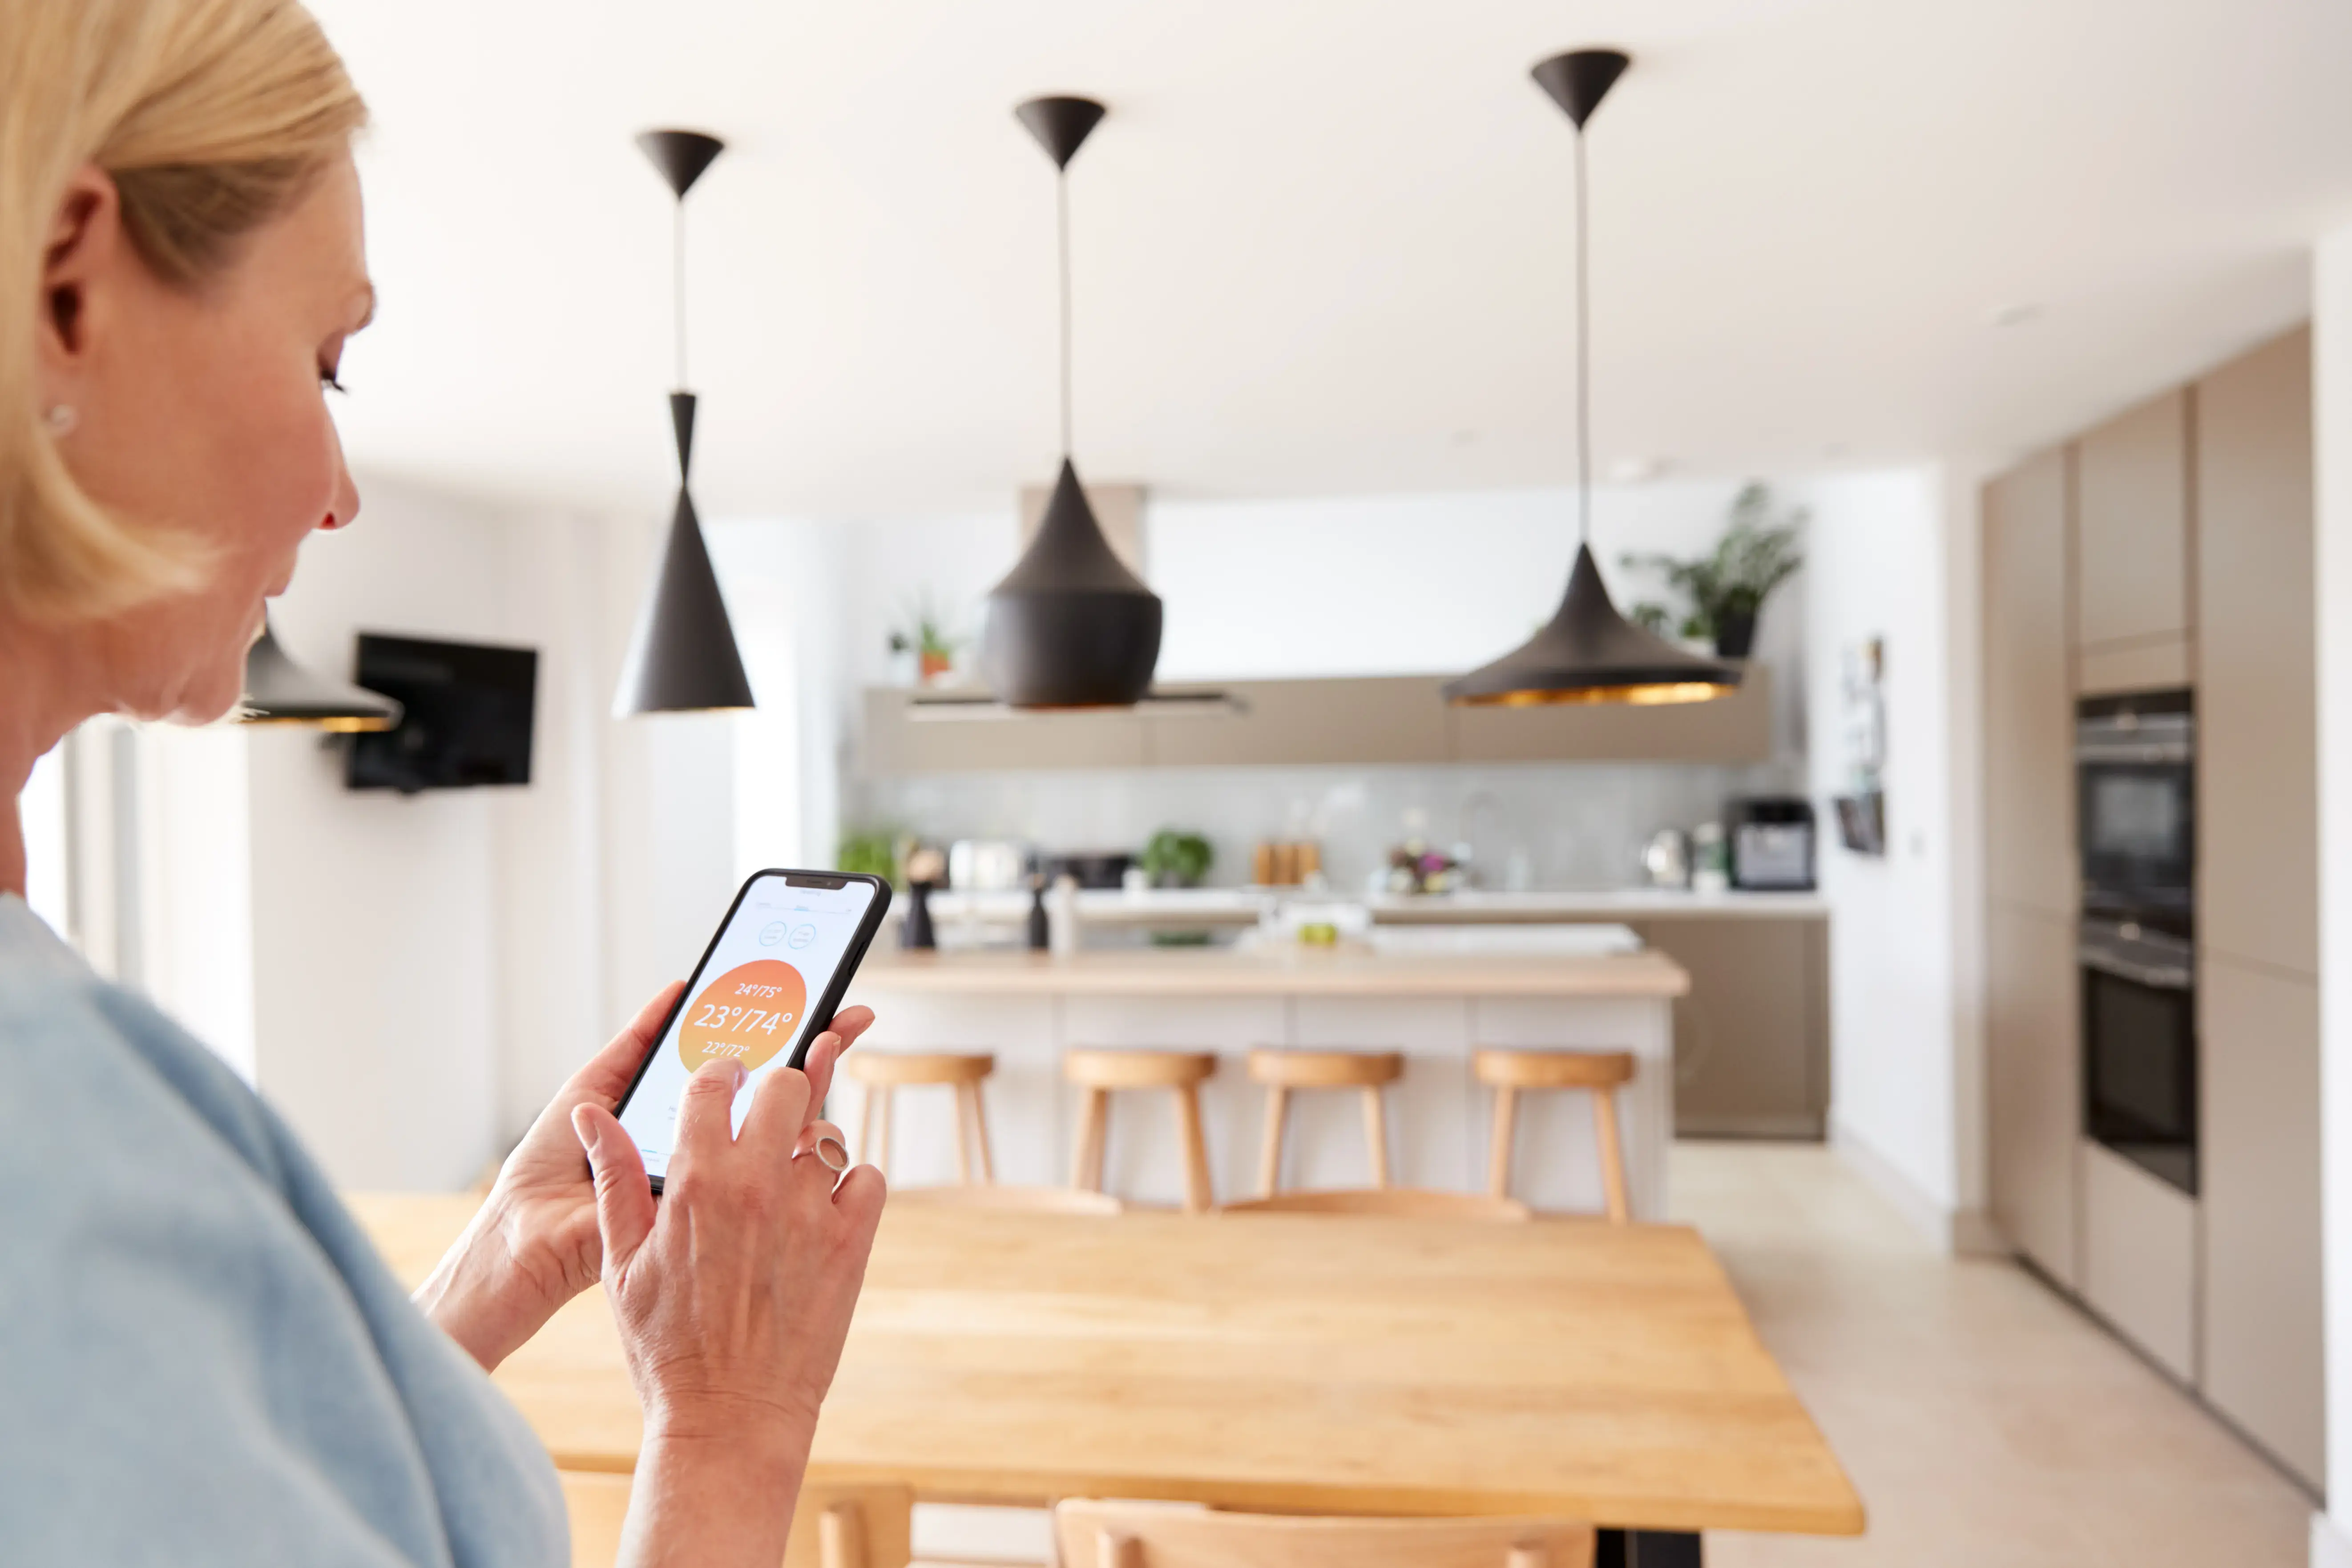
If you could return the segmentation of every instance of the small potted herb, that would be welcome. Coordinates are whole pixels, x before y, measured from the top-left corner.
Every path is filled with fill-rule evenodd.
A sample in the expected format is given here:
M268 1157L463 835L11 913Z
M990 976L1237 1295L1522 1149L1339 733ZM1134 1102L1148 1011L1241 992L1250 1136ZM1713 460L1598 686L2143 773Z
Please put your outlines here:
M1213 849L1206 838L1199 835L1170 828L1157 832L1146 845L1141 867L1156 888L1198 888L1213 863Z
M1645 600L1633 605L1630 618L1656 635L1712 640L1718 658L1744 660L1750 654L1757 617L1767 596L1803 563L1797 538L1809 515L1801 507L1774 518L1771 493L1762 482L1752 481L1743 487L1733 502L1728 527L1709 555L1685 563L1659 553L1627 553L1620 559L1628 567L1658 569L1672 588L1687 597L1690 607L1678 617L1664 603Z
M937 611L927 593L908 610L903 625L889 631L888 647L893 656L914 656L918 682L929 685L950 672L962 640L947 631L944 616Z

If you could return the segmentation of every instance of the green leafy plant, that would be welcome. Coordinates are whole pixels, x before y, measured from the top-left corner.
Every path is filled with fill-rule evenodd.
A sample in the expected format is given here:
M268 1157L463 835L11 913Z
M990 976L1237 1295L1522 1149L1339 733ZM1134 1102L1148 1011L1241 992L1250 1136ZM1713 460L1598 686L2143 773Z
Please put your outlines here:
M897 835L887 829L853 830L844 834L837 847L835 870L879 877L897 885L903 885L899 868Z
M1666 605L1654 600L1635 604L1629 616L1635 623L1656 634L1731 640L1734 634L1742 646L1765 599L1803 563L1798 540L1810 513L1799 507L1776 516L1769 489L1758 480L1742 487L1732 505L1727 527L1710 554L1685 562L1658 553L1627 553L1620 559L1628 567L1657 569L1689 605L1679 616Z
M927 591L904 611L901 623L888 633L888 648L893 654L916 653L922 677L927 679L950 668L963 639L949 631L945 616L937 608Z
M1213 864L1213 849L1206 838L1197 834L1165 828L1153 836L1145 847L1141 867L1156 886L1188 888L1197 887Z

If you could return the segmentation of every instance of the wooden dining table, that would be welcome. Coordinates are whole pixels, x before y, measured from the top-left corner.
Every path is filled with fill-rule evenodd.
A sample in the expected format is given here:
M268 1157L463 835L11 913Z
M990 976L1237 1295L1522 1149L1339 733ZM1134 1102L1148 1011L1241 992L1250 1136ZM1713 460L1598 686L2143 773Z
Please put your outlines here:
M1248 1510L1352 1514L1572 1517L1604 1527L1603 1562L1696 1563L1705 1529L1849 1535L1864 1530L1864 1508L1827 1443L1760 1342L1717 1259L1688 1226L1549 1219L1519 1224L1354 1216L1136 1213L1092 1217L904 1206L887 1209L852 1331L814 1442L809 1484L907 1486L919 1500L1039 1506L1073 1496L1181 1500ZM572 1302L495 1374L563 1468L625 1472L634 1466L643 1426L604 1300L593 1290ZM403 1278L420 1280L470 1215L469 1197L361 1194L352 1206Z

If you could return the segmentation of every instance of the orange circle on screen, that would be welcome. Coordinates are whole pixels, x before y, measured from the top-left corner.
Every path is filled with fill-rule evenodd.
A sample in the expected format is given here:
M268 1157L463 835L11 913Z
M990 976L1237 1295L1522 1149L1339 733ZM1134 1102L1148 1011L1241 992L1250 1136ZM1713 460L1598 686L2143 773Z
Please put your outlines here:
M794 1037L806 1000L805 984L800 973L787 963L770 959L745 963L724 973L698 994L686 1010L679 1032L678 1051L689 1073L714 1059L737 1059L748 1071L764 1065Z

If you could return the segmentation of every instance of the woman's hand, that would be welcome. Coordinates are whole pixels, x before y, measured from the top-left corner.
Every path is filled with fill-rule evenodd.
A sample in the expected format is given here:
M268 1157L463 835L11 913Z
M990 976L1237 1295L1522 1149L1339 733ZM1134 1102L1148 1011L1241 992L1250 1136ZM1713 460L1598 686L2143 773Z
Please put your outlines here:
M675 982L656 994L634 1020L564 1084L509 1155L480 1211L415 1296L419 1306L488 1371L532 1336L562 1305L599 1280L603 1258L592 1173L571 1121L577 1107L592 1106L609 1113L616 1109L684 985ZM806 1074L820 1107L840 1054L873 1024L869 1008L846 1008L810 1047Z
M884 1203L885 1180L869 1165L835 1176L847 1159L838 1129L814 1117L823 1105L814 1076L782 1068L762 1079L738 1138L730 1133L731 1107L745 1073L737 1062L716 1059L697 1071L681 1099L676 1142L659 1202L652 1196L636 1145L607 1110L583 1103L572 1120L594 1171L606 1291L646 1422L621 1557L624 1563L772 1564L781 1560L820 1405L836 1368Z

